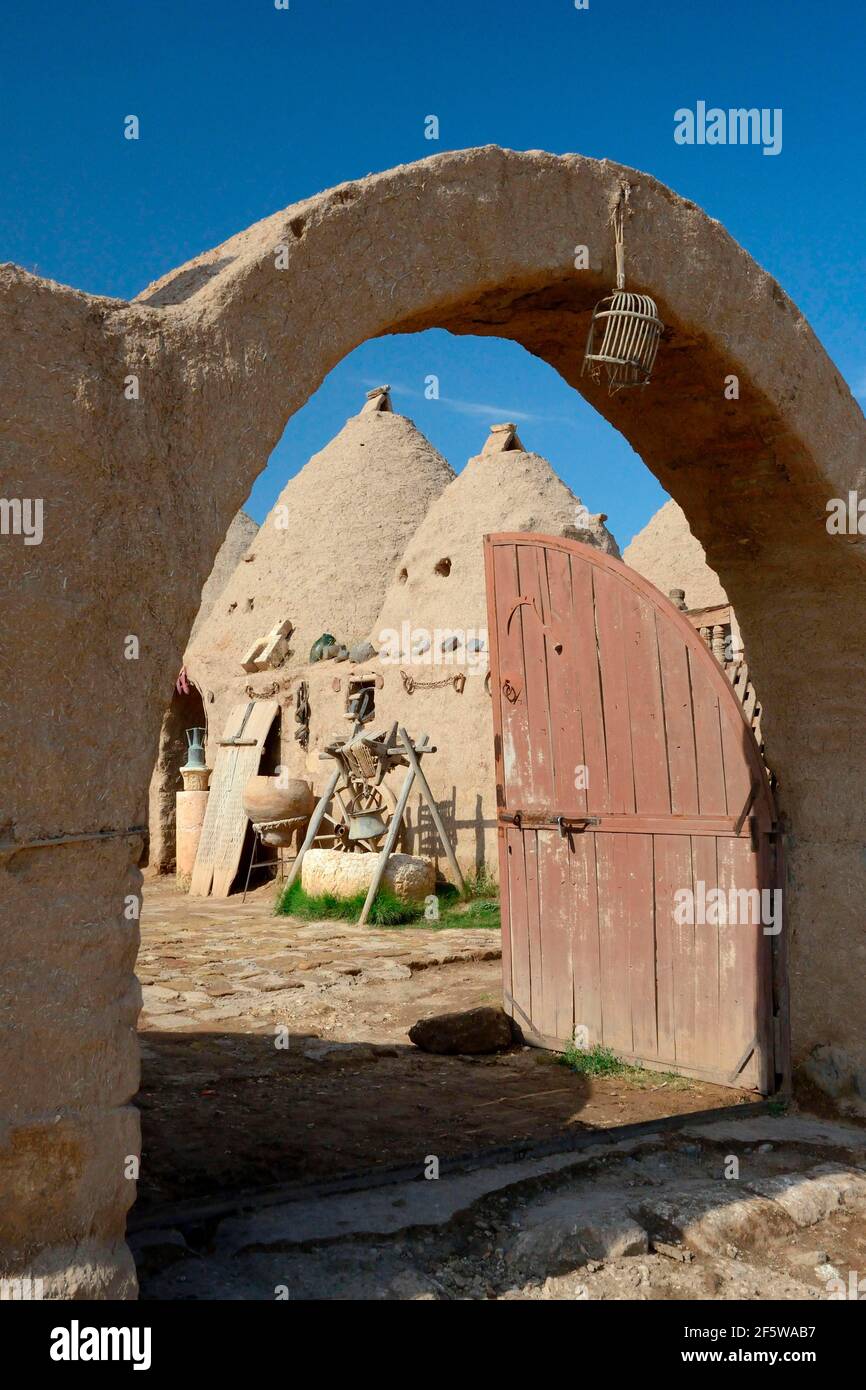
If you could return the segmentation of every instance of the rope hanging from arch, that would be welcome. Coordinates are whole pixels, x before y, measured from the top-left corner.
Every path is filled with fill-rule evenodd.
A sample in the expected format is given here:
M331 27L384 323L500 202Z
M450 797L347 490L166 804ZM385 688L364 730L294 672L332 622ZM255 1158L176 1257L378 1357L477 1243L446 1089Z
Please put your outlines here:
M590 325L582 372L598 382L606 375L609 395L627 387L645 386L649 383L663 326L654 299L645 295L625 291L625 256L624 229L631 189L629 183L623 182L611 213L616 259L616 289L595 307Z

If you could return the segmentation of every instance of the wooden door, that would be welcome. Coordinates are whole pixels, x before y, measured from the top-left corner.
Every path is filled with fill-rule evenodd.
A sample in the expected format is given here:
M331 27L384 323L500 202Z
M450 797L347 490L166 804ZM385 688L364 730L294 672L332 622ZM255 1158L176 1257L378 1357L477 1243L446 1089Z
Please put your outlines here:
M685 618L641 576L596 549L559 538L520 533L485 537L496 769L505 1005L530 1042L561 1049L574 1039L582 1046L604 1045L634 1063L769 1093L785 1071L781 868L772 795L755 739L721 667Z

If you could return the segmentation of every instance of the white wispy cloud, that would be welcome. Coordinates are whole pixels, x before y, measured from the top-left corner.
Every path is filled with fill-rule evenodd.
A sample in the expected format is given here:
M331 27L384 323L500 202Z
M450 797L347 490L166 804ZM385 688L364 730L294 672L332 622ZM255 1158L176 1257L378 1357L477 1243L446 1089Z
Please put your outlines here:
M439 403L462 414L490 417L495 422L503 420L514 422L530 422L542 418L532 413L518 410L512 407L508 407L481 402L476 402L447 397L440 397Z
M445 396L440 396L435 403L462 414L487 418L493 423L505 421L519 423L544 421L572 425L573 421L565 417L558 417L530 412L512 407ZM428 399L422 391L396 382L391 388L394 395L398 397L403 396L416 399ZM364 384L370 388L381 384L371 379L365 379Z

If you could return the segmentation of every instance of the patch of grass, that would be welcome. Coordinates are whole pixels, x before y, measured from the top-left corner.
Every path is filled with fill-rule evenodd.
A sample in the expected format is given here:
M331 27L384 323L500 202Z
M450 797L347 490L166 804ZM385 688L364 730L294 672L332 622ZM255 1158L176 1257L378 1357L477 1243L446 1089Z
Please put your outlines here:
M598 1045L588 1049L580 1049L572 1041L561 1055L561 1063L577 1073L592 1076L604 1076L623 1075L629 1068L610 1048Z
M661 1072L639 1067L631 1067L627 1070L626 1079L628 1083L638 1089L658 1089L662 1087L675 1091L688 1091L698 1084L694 1079L673 1072Z
M501 922L498 884L491 877L486 867L482 866L475 874L465 876L466 896L461 896L456 886L449 883L438 885L436 891L439 904L439 916L437 920L424 920L422 925L430 930L477 929L501 930Z
M642 1090L650 1086L663 1086L675 1090L689 1089L693 1084L689 1078L673 1073L662 1073L628 1063L619 1058L612 1049L599 1045L586 1049L580 1049L572 1042L557 1059L561 1064L582 1075L600 1077L617 1077Z
M486 865L482 865L474 874L465 877L466 888L469 899L495 899L498 904L499 890L498 884L492 877Z
M439 917L431 919L425 917L423 904L419 905L418 915L409 922L382 923L382 925L401 926L412 925L433 931L460 929L487 929L497 932L501 926L499 903L483 900L464 902L455 890L447 891L449 884L443 892L441 885L437 892L439 903Z
M366 896L363 892L350 898L339 898L332 894L311 896L302 887L297 879L292 885L279 896L275 909L277 914L291 916L304 920L339 920L357 922L364 904ZM423 904L405 903L386 890L382 890L374 899L369 918L370 925L383 926L404 925L423 917Z
M425 903L405 903L386 890L381 891L374 900L368 924L383 927L419 926L429 930L464 929L489 929L494 931L500 928L499 897L473 896L467 901L461 898L457 889L451 883L438 887L439 917L431 920L425 918ZM276 914L295 917L301 920L340 920L357 923L365 900L363 892L345 900L330 894L310 896L297 879L293 885L278 896L275 908Z
M442 905L441 894L439 920L422 922L424 926L436 930L455 929L488 929L497 932L501 926L500 909L498 901L484 899L466 902L457 897L453 904Z

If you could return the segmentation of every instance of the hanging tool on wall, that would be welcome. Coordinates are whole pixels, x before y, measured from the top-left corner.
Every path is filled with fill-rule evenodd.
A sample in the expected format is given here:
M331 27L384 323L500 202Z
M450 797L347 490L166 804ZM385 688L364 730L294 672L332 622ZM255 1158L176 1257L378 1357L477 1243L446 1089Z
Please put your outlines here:
M295 713L295 720L300 726L295 732L294 736L303 749L307 750L309 739L310 707L309 702L309 690L308 683L302 680L299 684L296 692Z

